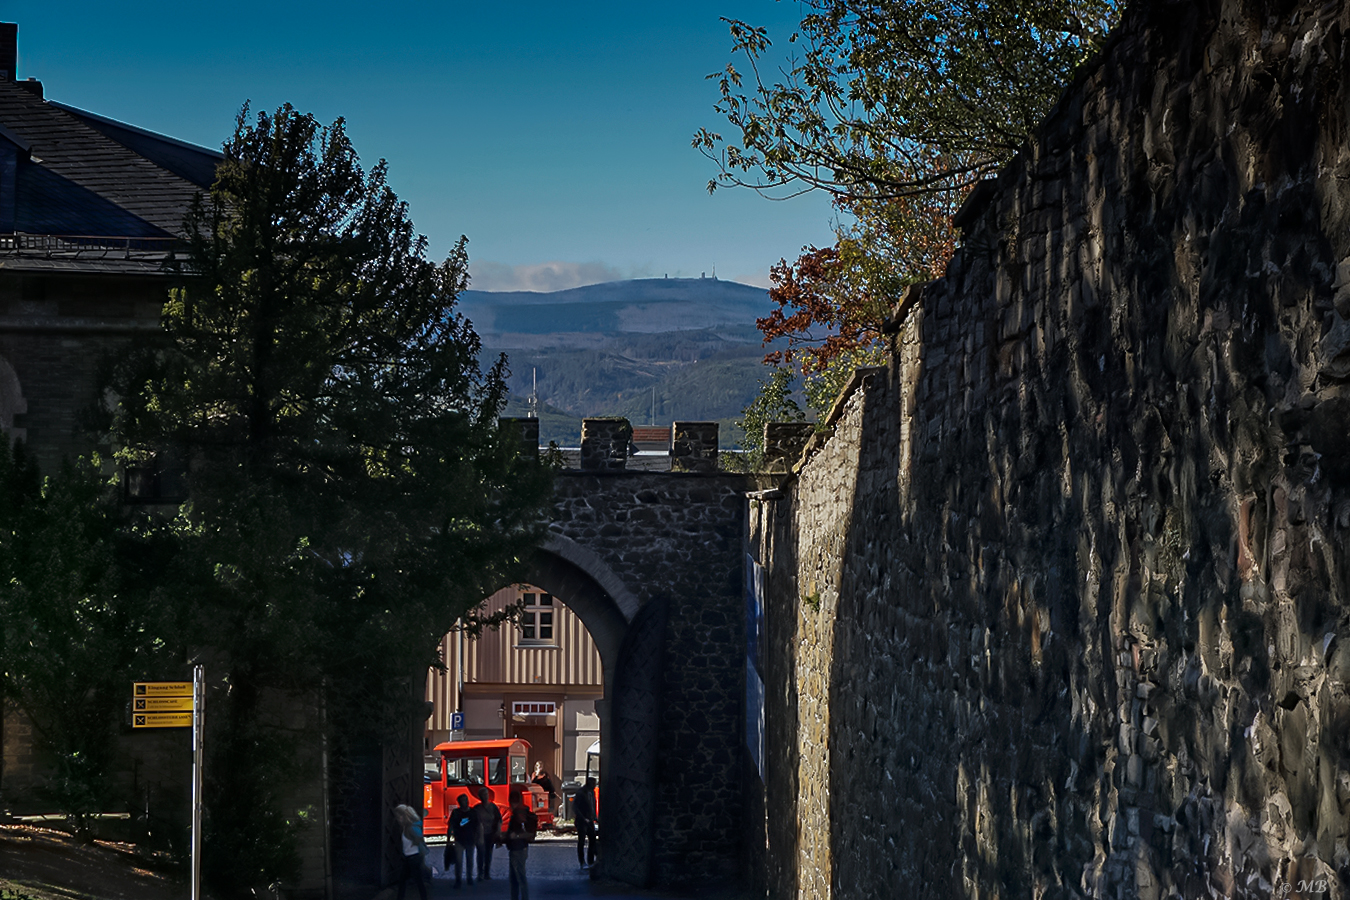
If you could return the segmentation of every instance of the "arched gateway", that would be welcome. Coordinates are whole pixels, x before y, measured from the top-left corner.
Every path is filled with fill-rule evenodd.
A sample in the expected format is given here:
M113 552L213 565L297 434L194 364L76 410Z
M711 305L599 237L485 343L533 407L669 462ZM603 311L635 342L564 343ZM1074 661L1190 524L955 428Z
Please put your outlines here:
M742 782L751 772L743 752L744 612L742 567L746 476L718 472L586 471L568 468L556 477L553 532L521 578L564 602L582 620L599 649L604 675L604 699L597 704L605 756L602 783L602 863L605 876L636 884L735 879L741 859ZM385 753L385 805L403 802L415 787L418 753Z
M665 602L655 600L644 605L599 556L564 535L555 534L534 557L526 581L548 591L578 615L594 640L601 656L605 697L596 703L601 725L601 745L605 750L605 774L601 786L601 807L606 813L602 834L607 875L636 883L645 883L651 879L655 784L656 745L659 728L659 696L664 638Z

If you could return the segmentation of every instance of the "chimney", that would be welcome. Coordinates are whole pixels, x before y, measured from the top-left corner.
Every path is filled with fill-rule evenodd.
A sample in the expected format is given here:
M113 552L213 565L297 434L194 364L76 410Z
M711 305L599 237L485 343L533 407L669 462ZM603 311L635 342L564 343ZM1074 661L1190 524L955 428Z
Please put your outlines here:
M6 80L12 83L17 80L17 23L0 23L0 79Z

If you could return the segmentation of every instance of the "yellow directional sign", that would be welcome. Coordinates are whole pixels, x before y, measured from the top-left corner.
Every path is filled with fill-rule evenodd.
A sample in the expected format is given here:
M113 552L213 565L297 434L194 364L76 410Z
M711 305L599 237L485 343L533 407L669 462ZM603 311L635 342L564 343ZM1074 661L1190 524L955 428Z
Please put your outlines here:
M180 697L166 697L153 696L149 697L134 697L133 702L133 711L138 712L154 712L191 711L193 707L193 700L192 696Z
M135 682L133 691L134 697L193 697L193 682Z
M165 712L161 713L147 712L133 712L133 728L191 727L193 723L193 712Z

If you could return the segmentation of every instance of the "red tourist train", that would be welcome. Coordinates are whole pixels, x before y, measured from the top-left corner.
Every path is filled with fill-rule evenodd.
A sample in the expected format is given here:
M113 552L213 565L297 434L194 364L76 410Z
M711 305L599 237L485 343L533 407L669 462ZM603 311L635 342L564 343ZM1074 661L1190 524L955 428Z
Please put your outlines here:
M504 831L510 820L510 790L516 786L523 792L528 806L538 817L540 828L552 828L554 821L547 792L529 781L527 767L529 743L519 739L496 740L447 742L437 745L434 750L439 756L439 777L430 775L424 786L424 833L430 843L440 843L445 840L450 812L458 803L459 796L467 794L471 806L479 803L478 790L485 786L502 814Z

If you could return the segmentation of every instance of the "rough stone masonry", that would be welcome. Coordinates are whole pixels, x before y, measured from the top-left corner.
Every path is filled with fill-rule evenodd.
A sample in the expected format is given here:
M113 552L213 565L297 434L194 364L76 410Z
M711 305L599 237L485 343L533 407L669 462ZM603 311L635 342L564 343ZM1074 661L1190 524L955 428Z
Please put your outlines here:
M912 293L898 311L892 365L860 374L835 411L831 438L814 442L781 493L751 502L750 547L767 569L765 835L749 840L751 868L768 897L1350 897L1350 111L1350 5L1228 0L1135 3L1101 57L1082 74L1019 157L960 216L964 244L942 279Z

